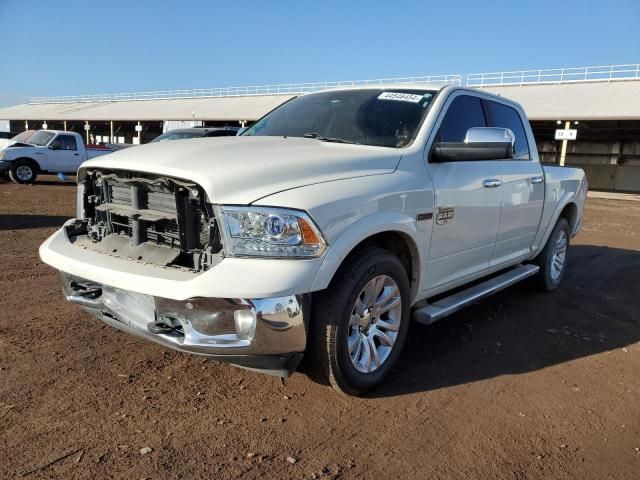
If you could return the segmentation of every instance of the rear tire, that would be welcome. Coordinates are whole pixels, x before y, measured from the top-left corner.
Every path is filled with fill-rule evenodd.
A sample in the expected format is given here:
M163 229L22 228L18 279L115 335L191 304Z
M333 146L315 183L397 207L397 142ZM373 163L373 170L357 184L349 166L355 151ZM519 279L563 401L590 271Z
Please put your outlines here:
M32 161L24 160L16 160L9 171L9 176L11 180L15 183L24 184L29 184L34 183L37 176L38 169L37 168Z
M557 222L542 252L534 259L533 263L541 267L537 277L539 286L544 290L548 291L552 291L558 288L566 271L567 263L567 259L570 243L570 228L566 218L560 218Z
M314 295L309 337L305 361L306 370L313 379L347 395L359 395L380 385L391 371L401 352L408 332L410 305L410 286L406 270L398 258L387 250L371 247L360 252L337 274L328 289Z

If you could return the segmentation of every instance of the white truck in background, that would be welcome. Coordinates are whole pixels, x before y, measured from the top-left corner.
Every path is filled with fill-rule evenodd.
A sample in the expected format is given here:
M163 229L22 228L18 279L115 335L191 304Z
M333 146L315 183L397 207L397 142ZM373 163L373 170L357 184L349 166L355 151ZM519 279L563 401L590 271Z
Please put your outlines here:
M33 183L39 173L76 173L81 163L85 161L111 152L112 150L105 148L86 148L82 136L75 132L51 130L39 130L25 140L12 143L0 150L0 172L6 172L14 183Z
M375 387L393 373L412 320L428 325L478 300L531 276L546 290L557 289L566 270L570 239L579 231L588 185L582 169L541 166L533 134L521 106L504 98L464 87L391 86L332 90L304 95L289 101L262 118L240 136L148 144L84 163L78 174L77 218L69 221L39 248L43 261L59 270L66 298L114 327L175 349L281 375L289 375L302 360L314 379L347 394L359 394Z

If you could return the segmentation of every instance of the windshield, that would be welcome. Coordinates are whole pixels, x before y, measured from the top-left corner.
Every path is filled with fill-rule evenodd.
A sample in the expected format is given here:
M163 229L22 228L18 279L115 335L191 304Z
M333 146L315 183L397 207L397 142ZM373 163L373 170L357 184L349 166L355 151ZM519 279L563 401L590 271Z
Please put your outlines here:
M333 91L300 96L284 104L265 116L245 131L242 135L307 137L319 140L398 148L406 146L413 140L420 126L435 92L411 89L396 89L385 91L374 89L349 90Z
M29 130L22 132L14 136L11 140L17 142L23 142L29 139L29 138L36 132L32 130Z
M55 136L55 132L40 130L33 134L29 139L28 143L37 146L44 146L48 144L51 139Z
M152 140L150 143L172 140L187 139L201 137L203 136L205 132L168 132L161 135Z

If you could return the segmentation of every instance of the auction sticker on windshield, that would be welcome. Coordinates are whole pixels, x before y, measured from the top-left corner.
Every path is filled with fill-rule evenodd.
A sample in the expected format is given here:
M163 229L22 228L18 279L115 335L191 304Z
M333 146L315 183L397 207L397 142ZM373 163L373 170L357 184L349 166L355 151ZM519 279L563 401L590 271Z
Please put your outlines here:
M413 103L418 103L425 99L423 95L395 92L382 92L378 97L379 100L386 100L403 101Z

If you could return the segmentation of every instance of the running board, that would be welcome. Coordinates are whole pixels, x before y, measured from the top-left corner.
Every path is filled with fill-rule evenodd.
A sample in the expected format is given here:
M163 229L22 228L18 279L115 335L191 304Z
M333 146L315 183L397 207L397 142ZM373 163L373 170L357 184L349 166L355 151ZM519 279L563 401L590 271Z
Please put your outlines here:
M414 319L421 324L428 325L435 322L460 310L470 304L494 294L537 273L540 267L536 265L521 265L488 280L435 302L419 308L414 311Z

